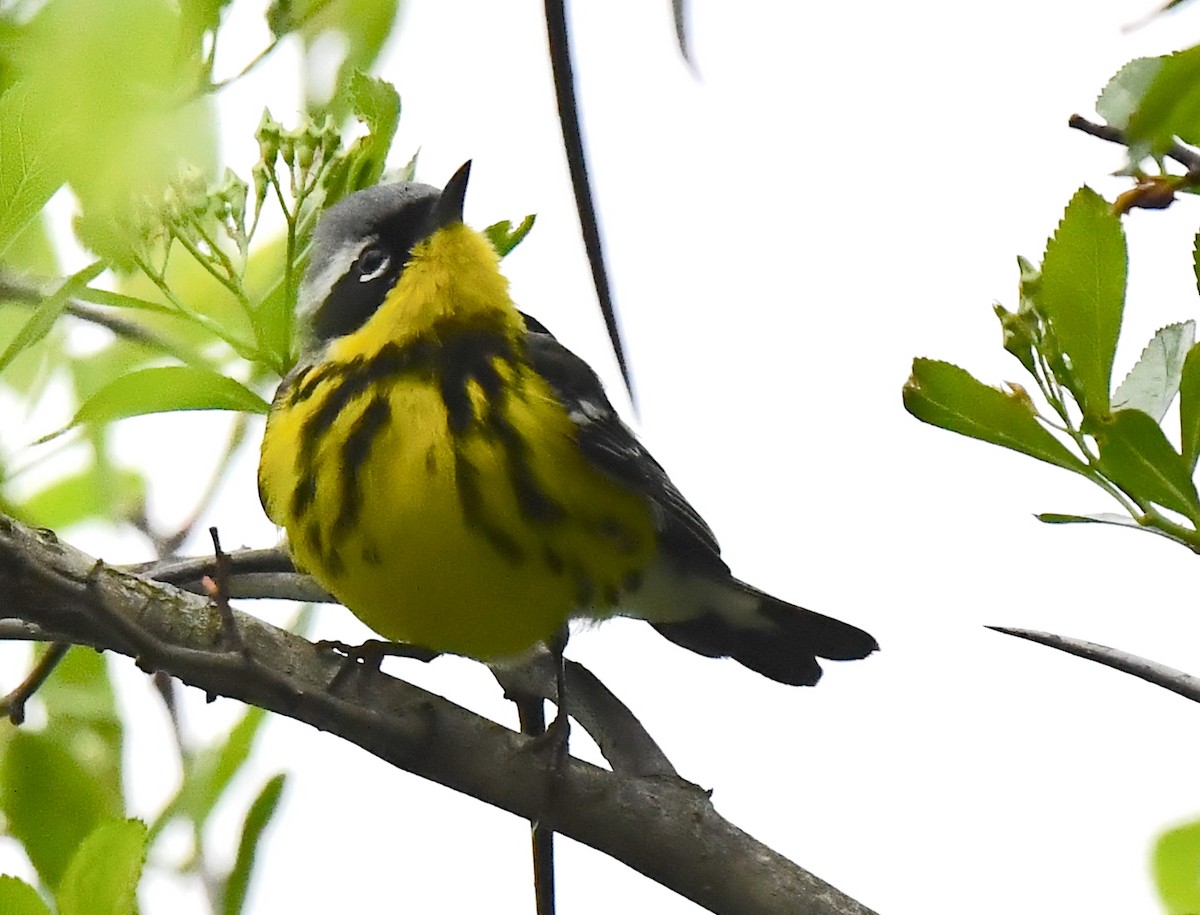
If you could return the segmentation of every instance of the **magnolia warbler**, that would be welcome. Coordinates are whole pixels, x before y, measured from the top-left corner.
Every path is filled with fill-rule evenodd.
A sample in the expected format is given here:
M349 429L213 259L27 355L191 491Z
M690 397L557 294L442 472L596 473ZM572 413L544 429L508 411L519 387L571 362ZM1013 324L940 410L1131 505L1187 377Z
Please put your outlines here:
M729 657L781 683L813 685L822 673L816 659L861 659L879 647L872 635L851 625L781 601L732 577L709 527L616 414L591 368L513 304L492 243L461 221L470 162L441 189L415 183L383 185L357 192L331 207L319 220L296 311L304 332L299 361L275 393L262 444L258 489L268 516L286 530L294 562L385 639L488 661L516 656L559 633L571 618L601 619L620 614L647 620L665 637L704 656Z

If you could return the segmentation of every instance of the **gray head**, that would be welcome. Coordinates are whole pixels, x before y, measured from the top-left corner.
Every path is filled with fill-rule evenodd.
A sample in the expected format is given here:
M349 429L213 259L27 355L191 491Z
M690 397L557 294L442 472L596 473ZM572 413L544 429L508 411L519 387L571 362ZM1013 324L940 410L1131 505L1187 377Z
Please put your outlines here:
M355 330L372 315L398 280L414 246L442 227L461 221L463 200L470 168L469 161L452 176L444 191L421 183L400 183L366 188L347 197L323 213L314 232L308 269L300 288L297 306L297 321L305 328L304 350Z

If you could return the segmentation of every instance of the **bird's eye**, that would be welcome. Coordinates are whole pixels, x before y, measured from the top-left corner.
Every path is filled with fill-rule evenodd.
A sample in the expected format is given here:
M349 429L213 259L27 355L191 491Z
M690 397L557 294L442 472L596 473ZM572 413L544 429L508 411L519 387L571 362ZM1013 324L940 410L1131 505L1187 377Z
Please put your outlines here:
M387 270L390 260L388 254L380 247L372 245L365 248L359 257L356 265L358 270L360 282L367 283L377 278Z

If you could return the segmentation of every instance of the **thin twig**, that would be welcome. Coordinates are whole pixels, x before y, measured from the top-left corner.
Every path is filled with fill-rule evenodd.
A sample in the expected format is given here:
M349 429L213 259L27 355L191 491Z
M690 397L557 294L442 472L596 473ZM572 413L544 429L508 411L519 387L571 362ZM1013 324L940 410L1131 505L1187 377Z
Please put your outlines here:
M1139 678L1196 702L1200 702L1200 678L1148 659L1106 646L1076 638L1038 631L995 626L986 626L992 630L1047 646L1103 665Z
M50 644L46 651L37 661L32 670L23 682L0 700L0 715L6 716L15 725L21 725L25 719L25 706L29 699L41 686L65 656L71 645L61 642L55 642Z
M578 112L570 47L570 41L564 0L544 0L550 58L558 113L580 225L597 295L607 330L625 385L636 407L636 400L604 259L604 251L591 189Z
M1090 121L1075 113L1068 120L1069 127L1106 141L1128 147L1129 142L1124 131L1118 128ZM1164 154L1182 165L1190 172L1200 171L1200 153L1196 150L1179 143L1174 143Z
M209 529L214 551L213 572L206 590L216 606L221 619L223 639L226 647L236 650L249 662L253 660L248 648L241 638L230 601L231 560L222 548L217 527L212 525Z
M105 328L117 336L159 351L174 352L173 344L136 323L117 317L77 300L69 300L64 312L75 318ZM21 281L10 275L0 274L0 300L26 305L34 305L45 299L48 293L35 283Z

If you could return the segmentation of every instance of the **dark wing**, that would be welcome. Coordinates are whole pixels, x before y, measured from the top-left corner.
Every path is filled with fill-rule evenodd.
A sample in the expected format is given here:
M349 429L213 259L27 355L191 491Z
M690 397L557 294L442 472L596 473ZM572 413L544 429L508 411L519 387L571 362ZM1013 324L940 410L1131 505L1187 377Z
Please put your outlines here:
M528 331L526 338L527 355L534 370L544 377L569 412L577 428L579 447L589 462L604 474L646 497L653 510L662 555L676 562L682 569L717 574L728 574L728 568L720 556L719 546L710 528L674 485L662 467L639 442L612 407L595 372L581 359L558 342L539 322L526 316Z
M570 414L579 431L579 447L593 466L631 489L643 494L652 506L661 542L661 554L682 571L711 576L713 586L709 605L693 608L695 616L672 622L650 622L661 635L688 649L712 657L730 657L781 684L814 685L822 674L816 657L844 660L864 657L879 647L871 635L848 624L781 601L730 577L712 531L615 413L592 369L553 338L539 323L527 318L526 346L531 364L549 383ZM721 599L731 594L739 598L730 604ZM746 597L754 599L748 612Z

